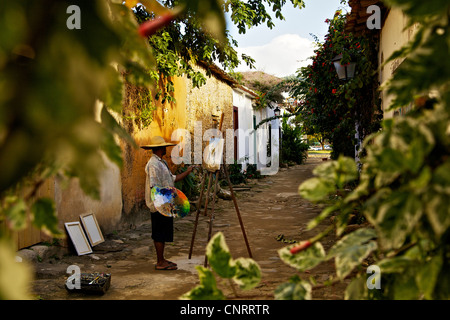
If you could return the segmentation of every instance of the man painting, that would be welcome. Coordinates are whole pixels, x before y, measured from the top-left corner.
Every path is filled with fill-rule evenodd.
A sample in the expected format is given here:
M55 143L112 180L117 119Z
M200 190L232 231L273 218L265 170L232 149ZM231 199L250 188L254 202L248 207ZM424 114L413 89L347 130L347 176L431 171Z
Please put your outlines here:
M153 153L145 168L146 176L145 196L146 204L149 208L151 212L152 232L152 236L157 256L157 262L155 266L155 270L177 270L177 264L165 259L164 254L165 242L173 242L173 217L168 217L161 214L157 211L151 199L151 191L152 187L157 186L161 188L174 187L174 183L183 179L194 169L191 165L185 172L177 175L173 175L163 157L166 153L166 147L176 145L172 143L167 143L161 136L156 136L151 139L150 145L140 147L144 149L151 149Z

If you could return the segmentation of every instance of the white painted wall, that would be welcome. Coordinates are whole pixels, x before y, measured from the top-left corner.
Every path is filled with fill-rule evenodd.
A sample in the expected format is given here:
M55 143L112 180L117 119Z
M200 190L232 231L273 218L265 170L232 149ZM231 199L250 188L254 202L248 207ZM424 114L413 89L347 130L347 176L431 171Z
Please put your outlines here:
M267 158L267 147L269 140L269 135L271 135L273 158L279 159L279 120L272 120L260 126L255 133L253 130L254 126L254 118L255 116L257 126L264 119L275 116L273 109L268 107L261 110L254 110L252 106L252 101L253 97L248 93L235 87L233 90L233 105L238 108L238 120L239 124L238 143L238 159L244 160L247 156L248 159L242 162L244 170L250 162L250 164L256 164L258 170L265 168L268 161L272 160ZM274 130L269 131L269 127Z
M238 153L237 157L239 163L240 161L243 165L244 170L250 161L253 161L253 152L249 151L254 149L254 134L252 133L253 129L253 119L252 96L244 91L237 89L233 89L233 105L238 108L238 125L239 129L238 136ZM247 157L249 159L244 159Z

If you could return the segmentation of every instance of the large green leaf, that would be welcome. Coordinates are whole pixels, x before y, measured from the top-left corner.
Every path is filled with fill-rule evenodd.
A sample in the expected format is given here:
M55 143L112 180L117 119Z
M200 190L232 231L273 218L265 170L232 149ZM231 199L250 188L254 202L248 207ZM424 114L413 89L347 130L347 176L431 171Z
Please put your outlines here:
M393 279L392 287L391 285L392 293L391 298L397 300L415 300L420 298L421 293L418 287L414 278L414 273L410 272L406 272L398 275Z
M210 265L215 272L220 276L224 278L231 278L235 276L237 268L234 263L225 240L224 236L222 232L217 232L211 239L208 244L206 248L206 254Z
M367 218L376 228L378 233L381 246L387 250L394 248L399 248L404 242L407 237L417 225L422 215L423 211L421 199L414 194L408 191L389 191L385 189L379 191L370 199L365 204L365 214Z
M416 283L418 287L424 295L425 298L430 300L434 298L433 293L443 264L443 260L441 254L437 254L429 259L425 264L421 265L417 272L415 273L415 277Z
M299 194L306 199L312 201L319 201L323 200L331 193L336 190L332 180L327 180L320 178L315 177L307 180L299 186Z
M239 258L233 261L236 268L236 273L234 277L233 276L233 281L239 285L241 289L245 290L252 289L260 283L261 277L261 271L259 266L253 259L245 258Z
M356 266L360 265L363 260L373 251L377 248L377 243L370 239L376 238L377 235L375 229L363 228L355 231L345 236L336 243L330 250L327 256L327 259L335 258L337 276L341 279L345 278Z
M358 171L354 159L348 158L350 157L341 156L335 161L327 162L316 167L313 171L314 174L321 178L334 181L334 184L339 188L343 188L344 184L350 181L354 180L358 178Z
M312 288L311 284L305 281L304 281L297 277L293 277L288 283L284 283L280 285L275 289L274 296L276 300L311 300L311 296Z
M301 272L307 270L311 269L321 263L325 258L325 250L320 242L316 242L306 249L298 253L294 254L290 253L290 249L296 245L287 246L277 251L281 259L287 264L295 268Z
M55 209L54 204L52 200L47 198L40 198L32 205L31 210L33 214L33 220L32 218L33 223L36 227L41 229L46 232L55 237L63 236L62 232L58 227L58 220Z
M217 288L216 281L212 272L208 269L201 266L196 266L199 276L200 284L188 292L182 295L179 299L192 300L223 300L225 297L222 292L222 291Z
M348 300L363 300L367 299L368 292L368 288L366 283L366 279L363 276L359 275L350 282L345 291L345 299Z
M433 230L439 238L441 236L450 228L450 197L448 194L440 193L435 191L428 193L426 198L425 213L430 224Z
M377 264L380 268L380 272L383 273L401 273L405 270L409 268L416 263L417 263L415 260L408 257L402 256L397 256L399 257L386 258L378 262L377 263Z
M5 201L9 207L3 212L8 219L8 223L10 227L14 230L20 230L26 227L27 221L27 207L25 202L23 199L15 197L5 197Z

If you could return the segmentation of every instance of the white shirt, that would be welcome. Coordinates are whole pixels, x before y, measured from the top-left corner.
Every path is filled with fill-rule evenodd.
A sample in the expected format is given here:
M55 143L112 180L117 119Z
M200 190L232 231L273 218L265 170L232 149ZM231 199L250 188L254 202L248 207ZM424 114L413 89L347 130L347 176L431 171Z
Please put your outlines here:
M174 183L177 175L173 175L170 171L166 161L161 158L154 153L147 163L145 169L146 174L145 197L146 204L150 209L153 213L157 211L151 199L151 187L157 186L162 188L167 187L174 187Z

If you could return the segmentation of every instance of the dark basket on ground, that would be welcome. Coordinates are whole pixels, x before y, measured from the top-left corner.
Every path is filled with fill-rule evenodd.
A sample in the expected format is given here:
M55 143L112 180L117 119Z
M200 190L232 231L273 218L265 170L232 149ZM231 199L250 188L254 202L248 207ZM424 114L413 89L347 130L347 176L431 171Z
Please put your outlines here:
M98 294L104 294L109 289L111 281L111 274L103 273L80 273L80 289L73 288L75 289L71 289L66 285L66 289L70 292L78 292Z

